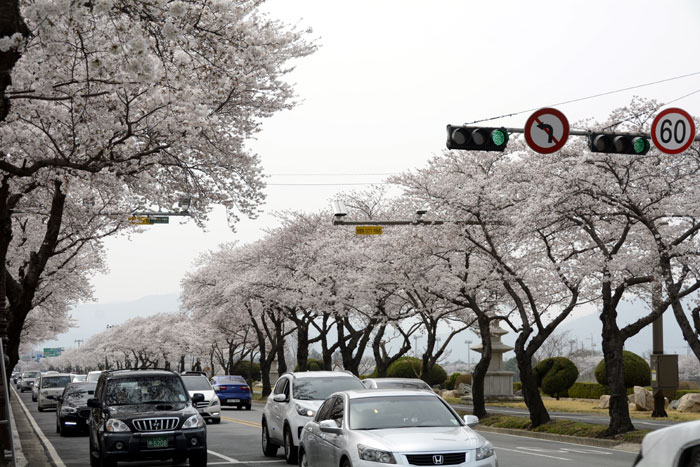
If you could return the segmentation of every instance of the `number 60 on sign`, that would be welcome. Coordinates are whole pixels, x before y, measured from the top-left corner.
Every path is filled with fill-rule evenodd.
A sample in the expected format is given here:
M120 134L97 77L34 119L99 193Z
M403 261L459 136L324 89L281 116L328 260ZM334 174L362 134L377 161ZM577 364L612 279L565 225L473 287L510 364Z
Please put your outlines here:
M695 126L692 117L684 110L677 108L664 109L654 120L651 129L651 137L656 147L661 151L667 154L678 154L688 149L692 143L695 137Z

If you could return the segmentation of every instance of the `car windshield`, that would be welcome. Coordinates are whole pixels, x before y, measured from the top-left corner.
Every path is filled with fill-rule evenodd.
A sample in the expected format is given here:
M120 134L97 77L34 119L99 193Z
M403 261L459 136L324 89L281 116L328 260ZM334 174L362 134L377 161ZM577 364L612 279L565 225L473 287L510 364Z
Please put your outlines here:
M87 379L87 375L77 375L73 376L73 381L77 381L79 382L84 381Z
M434 396L427 395L425 396L399 396L369 397L350 400L349 411L349 423L351 429L360 430L367 430L392 428L461 426L461 422L445 405L440 399Z
M153 376L135 376L119 378L115 378L108 381L105 392L105 401L107 405L132 405L146 403L170 403L185 402L188 398L187 393L181 381L180 377L161 375L155 375Z
M202 376L182 376L183 381L187 390L190 391L211 391L212 387L206 377Z
M95 388L96 384L85 384L87 385L71 386L67 387L63 395L63 399L67 402L78 403L85 401L89 398L94 397Z
M375 380L377 388L391 388L414 389L432 389L423 381L412 381L408 380L404 381L390 380L389 381Z
M40 372L36 371L38 372L26 372L22 374L22 378L37 378L40 376Z
M46 377L46 376L41 379L41 388L62 388L71 382L70 376L54 376Z
M352 377L337 377L332 376L328 377L317 377L295 378L293 384L293 395L296 400L325 400L332 394L339 391L354 389L365 389L361 381Z

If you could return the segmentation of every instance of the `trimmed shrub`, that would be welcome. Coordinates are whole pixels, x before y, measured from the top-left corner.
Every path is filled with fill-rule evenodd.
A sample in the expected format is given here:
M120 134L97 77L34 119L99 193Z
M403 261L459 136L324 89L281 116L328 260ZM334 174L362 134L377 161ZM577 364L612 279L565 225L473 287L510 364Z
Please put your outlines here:
M567 391L574 383L578 377L579 373L574 363L570 360L564 357L552 357L541 361L532 371L537 380L538 387L542 388L542 392L558 399L567 396Z
M445 381L445 388L448 390L454 390L456 385L456 381L459 376L461 376L461 374L457 372L451 374L449 378Z
M598 399L605 394L609 394L609 391L607 387L595 382L575 382L568 390L568 396L572 398L594 399Z
M249 369L251 369L251 375L252 381L260 381L261 377L261 372L259 363L253 362L251 367L251 361L239 361L234 365L232 374L242 376L247 379L249 378Z
M679 390L700 390L700 386L697 382L693 381L680 381L679 384Z
M321 360L311 358L307 358L307 371L322 371L324 366L324 362ZM295 369L294 370L295 372L300 371L299 369L299 365L296 365Z
M387 370L387 377L410 378L419 378L422 362L420 359L412 357L402 357L390 365ZM447 375L444 369L439 365L435 363L427 381L432 386L442 384L447 379Z
M456 379L455 384L455 388L458 388L460 384L467 384L471 386L472 384L472 374L462 374Z
M522 389L522 383L520 382L514 382L513 385L513 390L514 392Z
M648 386L651 382L651 371L648 363L641 357L629 351L623 351L623 369L624 383L627 388L638 386ZM604 385L608 383L605 360L601 360L601 362L597 365L594 373L596 379L599 384Z

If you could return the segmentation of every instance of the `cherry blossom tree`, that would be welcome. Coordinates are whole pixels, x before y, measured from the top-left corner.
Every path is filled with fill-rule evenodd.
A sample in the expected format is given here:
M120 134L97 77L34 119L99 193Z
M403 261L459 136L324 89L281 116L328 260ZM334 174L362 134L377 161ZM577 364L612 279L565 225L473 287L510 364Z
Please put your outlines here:
M203 223L213 204L226 205L232 224L240 214L254 216L262 199L263 184L258 158L245 148L245 140L259 129L260 120L294 104L291 86L282 81L292 59L313 53L315 46L304 39L307 33L274 21L258 11L261 2L149 0L137 3L107 0L90 3L39 0L3 2L0 27L0 259L0 322L6 319L14 330L22 328L48 264L59 251L95 240L126 227L128 213L144 208L170 207L185 195L192 199L190 212L198 223ZM35 226L43 226L33 249L26 249L21 271L7 268L17 224L33 216ZM10 332L8 348L13 365L16 360L20 333ZM95 219L93 229L79 229L85 219ZM71 208L80 209L73 218Z

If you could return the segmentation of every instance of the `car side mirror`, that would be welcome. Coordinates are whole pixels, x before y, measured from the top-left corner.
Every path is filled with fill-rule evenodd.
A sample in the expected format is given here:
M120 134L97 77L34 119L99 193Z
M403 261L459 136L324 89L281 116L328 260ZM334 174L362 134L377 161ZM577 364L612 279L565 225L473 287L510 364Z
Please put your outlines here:
M478 425L479 423L479 419L477 416L471 415L464 415L464 420L468 427L472 428Z
M286 402L287 398L285 394L277 394L273 396L273 401L276 402Z
M91 398L87 400L87 406L91 408L102 408L102 404L99 399L95 398Z
M327 433L338 434L342 434L343 429L337 425L336 421L332 420L324 420L319 423L319 428L322 432Z
M191 398L192 399L192 403L195 404L206 401L204 395L201 393L194 393Z

